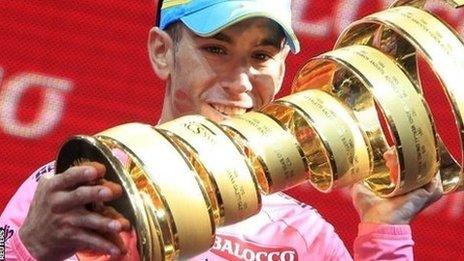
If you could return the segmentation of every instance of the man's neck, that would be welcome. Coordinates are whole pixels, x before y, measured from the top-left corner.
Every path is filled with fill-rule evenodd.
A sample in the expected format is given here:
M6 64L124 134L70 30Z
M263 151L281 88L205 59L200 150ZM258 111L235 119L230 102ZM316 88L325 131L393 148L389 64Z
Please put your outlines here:
M157 125L170 121L174 119L170 104L169 103L169 99L165 97L161 114L158 122ZM168 93L165 94L168 95Z

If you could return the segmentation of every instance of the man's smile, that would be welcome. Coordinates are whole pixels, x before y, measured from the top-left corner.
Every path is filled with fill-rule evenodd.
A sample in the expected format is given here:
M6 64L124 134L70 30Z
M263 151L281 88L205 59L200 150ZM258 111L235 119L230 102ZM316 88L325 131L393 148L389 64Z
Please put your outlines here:
M242 115L243 114L251 110L251 108L247 108L231 105L227 105L216 103L210 103L209 105L217 111L222 114L226 116Z

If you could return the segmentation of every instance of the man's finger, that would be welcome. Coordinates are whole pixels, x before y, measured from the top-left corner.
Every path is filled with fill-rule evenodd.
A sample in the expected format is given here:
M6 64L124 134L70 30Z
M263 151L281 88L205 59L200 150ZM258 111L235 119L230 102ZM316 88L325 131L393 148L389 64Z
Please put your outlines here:
M98 162L85 162L80 165L81 166L88 166L92 167L96 169L98 173L105 173L106 169L104 165Z
M110 255L114 258L119 257L125 251L124 246L122 250L115 244L109 240L102 236L96 233L89 232L82 230L77 233L73 235L71 239L77 243L78 247L77 251L93 251Z
M104 175L104 167L86 166L76 166L70 168L64 172L55 176L50 180L51 184L51 189L56 191L63 190L67 190L75 188L76 186L88 183L100 178Z
M425 186L424 187L425 190L430 194L428 202L427 201L426 206L430 205L431 204L440 199L443 195L444 194L443 187L440 176L438 173L430 183Z
M100 183L100 185L104 186L110 189L112 192L115 198L122 196L122 189L121 185L118 184L104 179L102 179Z
M97 185L99 186L82 186L72 191L65 191L57 192L52 199L51 205L52 209L55 213L60 213L71 209L79 206L83 206L89 203L110 201L115 198L111 190L104 186Z
M101 215L97 213L88 211L75 211L74 213L70 213L69 217L67 217L66 223L76 227L94 230L100 233L118 233L122 231L123 226L120 221L107 217Z
M129 231L131 227L130 228L130 223L123 215L116 211L113 207L109 206L104 206L104 208L99 211L99 213L107 217L118 220L121 224L122 226L122 230L127 231Z

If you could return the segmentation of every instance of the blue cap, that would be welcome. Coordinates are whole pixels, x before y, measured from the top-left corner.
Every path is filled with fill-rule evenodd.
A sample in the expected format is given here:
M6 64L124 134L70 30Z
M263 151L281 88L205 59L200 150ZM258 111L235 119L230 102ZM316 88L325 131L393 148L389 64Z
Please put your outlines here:
M286 36L286 42L290 47L293 53L298 53L300 50L299 42L292 28L291 17L291 0L165 0L163 3L160 16L160 28L163 30L173 23L181 21L191 30L197 35L205 37L211 36L232 25L245 19L253 17L266 17L278 23L282 28Z

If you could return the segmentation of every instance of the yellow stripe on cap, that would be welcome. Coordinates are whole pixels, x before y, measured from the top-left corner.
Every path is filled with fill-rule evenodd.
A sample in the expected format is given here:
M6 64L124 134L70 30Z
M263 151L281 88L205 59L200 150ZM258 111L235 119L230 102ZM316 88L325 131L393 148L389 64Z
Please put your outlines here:
M184 4L191 2L193 0L165 0L163 3L163 4L161 9L165 9L171 7Z

